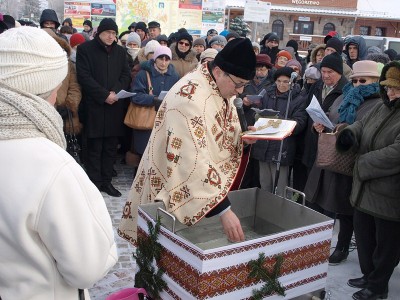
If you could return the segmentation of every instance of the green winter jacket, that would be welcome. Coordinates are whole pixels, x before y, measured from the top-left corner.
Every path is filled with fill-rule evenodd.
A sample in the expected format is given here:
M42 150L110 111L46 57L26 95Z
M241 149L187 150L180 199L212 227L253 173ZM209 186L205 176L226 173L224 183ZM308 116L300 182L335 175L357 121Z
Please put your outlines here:
M394 102L389 104L389 100L383 86L380 86L380 93L383 101L379 103L362 119L347 127L339 134L338 143L341 141L341 137L345 131L350 130L356 139L355 147L357 147L358 155L353 172L353 183L350 201L352 206L363 212L385 219L395 221L400 221L400 98ZM386 79L386 72L391 67L397 67L400 71L400 63L395 60L383 68L380 82Z

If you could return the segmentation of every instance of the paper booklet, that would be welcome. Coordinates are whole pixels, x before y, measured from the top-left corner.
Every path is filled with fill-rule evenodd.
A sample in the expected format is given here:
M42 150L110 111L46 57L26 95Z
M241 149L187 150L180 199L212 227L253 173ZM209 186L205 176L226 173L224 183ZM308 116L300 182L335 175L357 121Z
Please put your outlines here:
M254 126L258 130L254 131L248 131L244 132L242 138L248 139L267 140L282 140L287 137L291 135L297 123L296 121L290 120L277 119L263 118L259 118Z
M159 100L163 100L168 92L169 91L161 91L158 97Z
M130 97L136 95L136 93L128 92L124 90L120 90L122 91L118 92L116 96L119 98L117 99L119 99Z
M334 129L334 126L325 113L322 109L317 99L314 94L309 105L306 109L307 112L311 118L315 123L319 123L332 130Z

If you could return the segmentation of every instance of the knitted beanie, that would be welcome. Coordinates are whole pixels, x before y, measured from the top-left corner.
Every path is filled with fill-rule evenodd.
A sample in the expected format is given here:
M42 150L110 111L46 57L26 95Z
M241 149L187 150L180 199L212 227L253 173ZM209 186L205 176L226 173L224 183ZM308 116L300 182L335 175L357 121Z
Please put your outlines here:
M86 19L83 23L83 25L87 25L88 26L92 29L93 28L92 23L91 21L87 19L87 21Z
M258 65L265 66L269 69L271 69L273 66L271 62L271 57L266 54L259 54L257 55L256 56L256 66Z
M141 45L141 39L139 35L135 32L131 32L128 36L126 42L126 44L128 44L132 42L137 44L140 49Z
M0 35L0 79L10 86L29 93L36 95L44 94L53 90L63 81L67 74L68 66L67 55L53 38L43 30L28 26L24 26L16 28L10 29Z
M247 38L241 38L239 39L234 39L227 43L225 47L217 54L214 60L216 66L217 66L224 71L235 76L246 80L250 80L254 78L255 74L256 60L256 56L252 47L251 41Z
M279 58L277 57L283 56L287 58L289 60L293 59L292 58L292 56L289 51L284 50L280 50L282 51L279 51L276 57L277 60Z
M252 42L253 49L256 48L258 49L258 52L262 51L261 50L260 44L259 44L256 42Z
M206 46L205 39L201 38L197 38L199 39L194 40L193 45L193 47L197 45L201 45L205 48Z
M160 46L155 49L153 59L154 57L154 60L161 56L165 56L164 55L169 57L169 59L172 59L172 53L169 47L160 45Z
M200 54L200 62L204 61L202 60L208 58L215 59L215 58L218 53L219 52L215 49L213 48L209 48L207 49Z
M335 49L335 50L338 54L342 54L344 45L342 41L335 37L329 38L326 44L326 48L330 47L331 48Z
M285 66L287 67L291 67L293 70L293 67L297 67L297 68L300 72L301 74L302 70L302 67L300 63L300 62L295 59L292 59L288 61Z
M321 68L324 67L329 68L333 70L342 75L343 75L343 61L341 55L340 55L336 52L334 52L324 57L320 64Z
M146 44L144 52L145 56L146 56L150 53L154 53L158 46L159 48L160 44L160 43L155 40L151 40Z
M71 35L70 40L70 45L72 48L81 44L85 42L86 40L84 36L82 34L78 33L75 33Z
M298 51L298 42L295 40L289 40L286 45L287 47L291 47L295 50L293 51L296 52Z
M148 31L147 26L145 22L139 21L141 22L136 23L135 27L135 31L139 29L145 32L147 32Z
M157 36L156 39L159 43L162 41L169 43L168 42L168 38L165 34L161 34Z
M118 34L118 27L114 20L110 18L104 18L100 23L97 29L97 33L98 35L105 31L109 30L113 30L114 31Z
M212 37L209 43L211 46L215 44L218 45L225 46L227 43L227 39L223 36L219 35L215 35L217 36Z
M193 37L187 32L181 32L178 37L177 39L178 43L179 41L184 39L188 41L190 43L190 47L192 47L193 41Z
M384 53L369 53L366 58L366 60L370 60L374 61L378 63L386 64L390 62L390 59L388 55Z

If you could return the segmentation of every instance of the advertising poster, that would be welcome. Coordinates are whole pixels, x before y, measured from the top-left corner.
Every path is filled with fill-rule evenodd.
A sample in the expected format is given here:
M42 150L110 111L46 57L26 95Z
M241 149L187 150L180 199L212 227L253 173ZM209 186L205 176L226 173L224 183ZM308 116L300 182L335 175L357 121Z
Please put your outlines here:
M203 0L202 9L201 35L205 35L209 29L215 29L218 33L223 32L224 28L225 6L226 2L225 0Z
M91 6L90 2L65 1L67 2L64 2L64 19L69 18L72 20L73 27L75 28L79 31L83 30L83 24L84 20L89 19L90 19L91 7Z
M184 9L179 9L179 14L178 29L182 27L186 28L190 35L199 35L201 34L202 14L202 10Z
M93 27L97 27L102 19L107 17L115 20L116 12L116 7L115 0L96 0L94 1L86 0L84 1L64 1L64 18L71 18L74 27L79 31L83 31L83 24L84 20L89 19L92 21Z
M202 0L180 0L179 3L179 8L186 9L196 9L198 10L202 9Z

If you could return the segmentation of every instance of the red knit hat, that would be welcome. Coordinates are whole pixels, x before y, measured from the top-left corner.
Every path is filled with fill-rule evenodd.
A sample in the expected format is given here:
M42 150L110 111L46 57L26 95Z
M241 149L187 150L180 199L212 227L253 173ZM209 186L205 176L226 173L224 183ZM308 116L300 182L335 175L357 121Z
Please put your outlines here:
M75 33L71 35L70 40L70 45L72 48L85 42L86 40L84 36L82 34L78 33Z
M293 59L292 58L292 55L290 54L291 53L285 50L280 50L282 51L279 51L276 57L277 58L281 56L283 56L287 58L289 60Z

